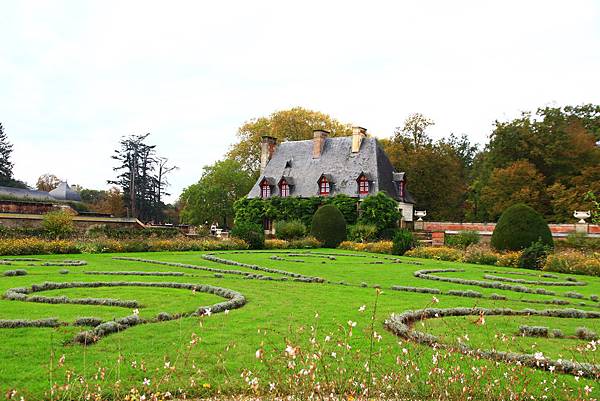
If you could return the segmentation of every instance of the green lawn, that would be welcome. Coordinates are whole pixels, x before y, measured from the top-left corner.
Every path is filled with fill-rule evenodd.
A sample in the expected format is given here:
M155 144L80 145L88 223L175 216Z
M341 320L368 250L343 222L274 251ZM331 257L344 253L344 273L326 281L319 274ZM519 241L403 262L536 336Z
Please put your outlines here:
M567 274L554 278L509 274L525 270L405 258L399 264L388 256L356 253L334 250L314 250L336 256L334 260L323 255L287 256L307 251L215 252L216 257L326 279L325 283L247 279L231 273L218 277L207 271L135 261L113 260L114 255L248 272L280 279L281 275L203 260L201 252L49 256L36 257L44 261L85 260L86 266L42 266L37 262L16 262L0 266L0 291L51 281L58 282L93 281L177 282L218 286L238 291L246 297L247 305L229 312L140 325L105 337L87 348L70 342L82 328L70 325L79 317L92 316L108 321L133 314L130 308L92 305L54 304L0 300L0 319L37 319L54 317L67 324L57 328L0 329L0 393L15 389L27 399L75 399L81 386L119 399L134 386L142 391L168 390L174 394L180 389L191 395L249 392L254 386L239 375L249 369L258 380L258 391L268 392L270 382L281 383L295 374L304 360L298 357L290 369L283 350L289 345L321 355L316 375L345 385L341 391L359 393L361 384L343 378L365 376L365 364L370 361L369 372L381 376L374 387L406 396L427 397L442 384L459 399L466 382L480 398L505 395L507 390L558 399L600 396L600 390L593 380L466 357L409 343L384 330L383 321L393 313L430 307L443 308L466 306L545 309L570 308L600 311L600 304L589 299L591 295L600 294L600 278L577 276L586 286L519 285L556 291L556 295L540 295L414 278L416 270L454 268L465 272L433 273L440 276L487 281L485 273L508 278L553 282L566 280ZM418 324L418 330L434 334L447 345L457 344L458 338L475 348L530 353L542 352L547 357L600 364L599 352L586 348L587 341L574 338L576 327L584 326L600 334L600 319L573 319L489 316L483 326L474 324L475 316L456 318L432 319ZM171 288L128 287L65 288L35 293L44 297L107 298L138 301L140 318L152 319L162 312L172 314L192 312L199 306L225 301L216 295ZM543 326L564 331L565 339L519 337L519 325ZM183 272L184 276L88 275L85 271ZM393 285L434 288L442 291L434 305L432 295L390 290ZM472 290L482 293L484 298L468 298L443 294L449 290ZM571 305L559 306L523 302L555 299L568 300ZM4 277L4 270L26 269L26 276ZM585 296L577 300L564 295L572 290ZM508 297L506 301L486 299L492 293ZM256 350L265 349L265 358L257 359ZM350 338L348 321L357 323ZM376 298L377 304L372 334L371 324ZM383 289L378 297L374 285ZM287 260L272 260L274 254ZM585 386L595 387L586 395ZM54 395L49 390L56 383Z

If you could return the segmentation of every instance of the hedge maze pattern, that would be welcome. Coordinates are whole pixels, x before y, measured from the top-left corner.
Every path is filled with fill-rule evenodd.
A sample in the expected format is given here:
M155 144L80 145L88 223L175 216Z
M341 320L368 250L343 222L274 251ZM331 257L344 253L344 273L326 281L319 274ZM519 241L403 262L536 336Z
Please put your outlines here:
M86 269L86 261L68 260L49 262L32 258L5 258L0 260L0 264L11 268L3 272L2 280L22 280L16 276L27 275L28 270L20 268L31 266L29 273L39 266L64 266L87 276L102 276L107 280L118 277L117 281L91 281L45 282L6 290L2 298L10 301L55 304L69 304L119 307L129 309L125 316L109 320L91 316L81 316L68 323L53 317L41 319L0 319L0 329L31 328L51 328L69 325L84 328L71 339L75 344L90 345L111 334L121 332L135 326L209 315L243 307L247 301L243 294L233 289L205 284L169 281L140 281L161 276L169 280L209 277L223 279L231 279L229 287L235 288L236 280L242 279L268 281L308 283L312 286L351 286L364 289L375 288L391 289L390 294L395 297L408 296L402 292L428 295L437 301L437 297L443 296L464 298L464 305L474 305L482 300L561 306L576 305L599 308L597 295L585 295L575 291L561 291L589 285L585 280L545 273L492 270L479 270L481 279L452 277L453 273L463 274L466 270L450 267L421 269L421 262L384 255L303 251L268 251L237 251L215 252L196 255L199 264L193 264L133 257L112 257L113 260L154 266L154 271L127 269L120 270ZM392 314L383 324L391 333L404 339L429 346L449 349L466 355L511 363L517 363L537 369L550 370L592 378L600 377L600 366L591 363L543 358L532 354L476 349L463 344L451 345L430 334L415 330L416 323L426 320L458 316L538 316L551 318L600 319L600 312L570 308L560 309L525 309L463 307L459 308L429 308ZM134 309L145 307L140 302L130 299L97 298L93 297L76 298L42 295L47 291L80 288L93 289L103 287L168 288L212 294L225 299L220 302L174 313L161 312L150 318L142 318ZM551 338L559 339L566 338L594 341L598 338L597 334L583 325L567 336L559 329L547 326L520 325L517 333L522 337ZM385 286L369 282L368 269L393 269L401 269L424 283L438 282L439 288L430 286L389 285ZM328 279L328 265L345 266L346 262L365 268L364 282L350 282ZM237 261L234 255L252 255L260 255L270 267ZM318 276L292 271L314 265L323 266ZM501 293L489 293L490 288ZM256 285L274 285L265 282ZM279 266L286 263L287 270ZM129 278L137 281L123 281ZM500 292L507 291L509 296Z

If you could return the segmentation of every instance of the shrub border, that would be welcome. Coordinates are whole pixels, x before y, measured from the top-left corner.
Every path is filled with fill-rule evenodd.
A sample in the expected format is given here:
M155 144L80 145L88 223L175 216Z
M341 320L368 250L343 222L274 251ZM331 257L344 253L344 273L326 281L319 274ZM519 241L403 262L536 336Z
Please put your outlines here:
M554 360L543 357L539 359L535 355L491 350L473 349L462 343L457 347L440 343L436 337L430 334L414 330L412 327L415 322L436 318L442 318L452 316L541 316L560 318L580 318L585 319L600 318L600 312L594 312L575 309L547 309L538 311L531 309L515 310L507 308L496 308L492 309L476 307L472 308L459 308L446 309L430 308L413 311L409 310L399 314L393 314L384 323L384 327L397 336L402 338L433 347L454 350L466 355L511 363L518 363L535 369L548 370L553 366L556 370L560 372L597 380L600 376L600 365L562 360Z

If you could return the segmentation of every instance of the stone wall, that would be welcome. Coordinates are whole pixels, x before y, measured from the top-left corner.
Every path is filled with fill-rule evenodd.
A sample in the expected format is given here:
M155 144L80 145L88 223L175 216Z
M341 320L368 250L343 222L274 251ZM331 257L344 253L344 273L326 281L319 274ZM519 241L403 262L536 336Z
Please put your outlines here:
M116 228L136 228L143 229L145 226L137 218L122 218L106 217L84 216L73 216L73 221L77 230L83 232L93 226L103 225ZM40 214L22 214L0 213L0 225L7 227L14 228L26 227L35 228L41 227L44 215Z

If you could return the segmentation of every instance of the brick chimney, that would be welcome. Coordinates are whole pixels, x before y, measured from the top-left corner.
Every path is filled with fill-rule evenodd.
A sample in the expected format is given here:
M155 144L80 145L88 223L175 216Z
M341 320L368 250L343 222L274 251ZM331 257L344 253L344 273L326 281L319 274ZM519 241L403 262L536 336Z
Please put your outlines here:
M356 127L352 127L352 153L358 153L360 150L361 145L364 138L366 138L367 134L366 135L367 130L366 128L355 126Z
M325 142L326 139L329 134L329 131L318 129L320 130L313 130L314 139L313 140L313 158L320 158L320 157L322 153Z
M261 136L261 149L260 160L261 164L260 169L261 175L265 169L267 164L271 159L276 149L277 139L273 137L269 136Z

